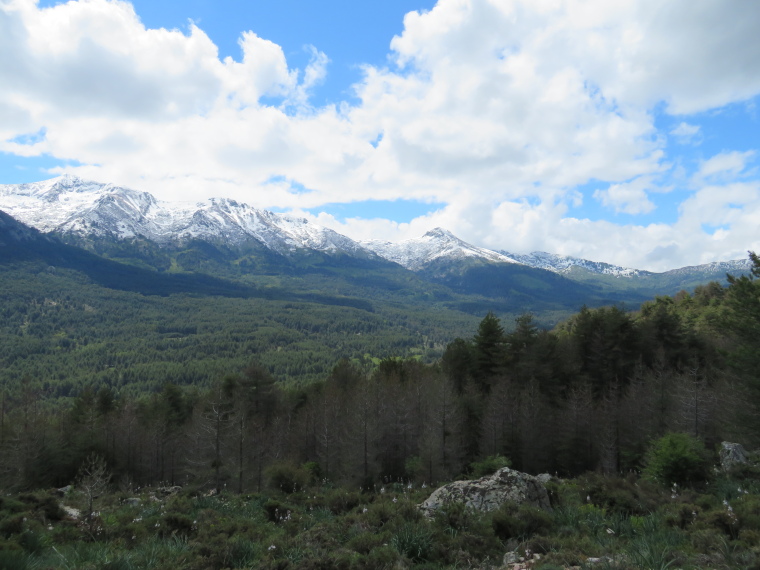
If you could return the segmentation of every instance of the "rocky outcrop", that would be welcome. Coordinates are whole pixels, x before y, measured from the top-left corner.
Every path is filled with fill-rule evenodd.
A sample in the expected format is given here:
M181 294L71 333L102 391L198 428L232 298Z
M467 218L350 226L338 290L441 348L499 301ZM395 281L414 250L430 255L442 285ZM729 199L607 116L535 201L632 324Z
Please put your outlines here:
M462 503L468 508L481 511L490 511L498 509L503 503L510 502L518 504L526 504L548 510L551 509L549 497L542 481L537 477L507 468L502 468L492 475L476 480L459 481L448 484L434 491L419 507L427 516L433 516L437 510L449 504L456 503Z
M748 461L747 453L741 444L726 442L722 442L719 454L721 466L724 471L728 471L736 465L742 464L746 464Z

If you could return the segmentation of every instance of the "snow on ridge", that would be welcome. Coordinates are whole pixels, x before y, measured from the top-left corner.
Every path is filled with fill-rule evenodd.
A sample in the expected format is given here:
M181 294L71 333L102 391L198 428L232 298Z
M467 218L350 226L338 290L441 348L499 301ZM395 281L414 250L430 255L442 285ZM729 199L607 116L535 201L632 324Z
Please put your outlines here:
M492 262L503 263L520 263L514 259L501 253L471 245L456 237L448 231L441 228L436 228L429 231L419 238L414 238L395 243L377 240L360 242L366 247L385 259L395 262L412 271L418 271L433 262L440 259L460 260L469 258L482 259Z
M17 185L0 185L0 208L18 220L43 232L56 231L81 235L113 236L119 239L145 238L161 244L198 238L202 239L223 240L234 245L254 238L276 252L285 254L301 249L313 249L333 254L343 251L354 255L369 256L374 255L356 242L329 229L311 223L304 219L257 209L228 198L212 198L199 203L158 201L152 194L112 185L82 180L75 176L65 175L48 181Z
M579 267L587 270L593 273L609 275L617 277L634 277L650 273L649 272L636 269L623 267L603 262L597 262L565 255L554 254L538 251L527 254L514 254L506 252L501 252L507 255L513 257L520 262L535 268L543 269L561 274L565 274L571 271L575 267Z
M115 185L83 180L75 176L65 175L46 181L15 185L0 185L0 208L19 221L44 233L56 231L81 235L113 236L119 239L143 238L163 244L194 239L216 240L235 245L254 239L273 251L286 255L300 249L315 250L331 254L344 253L365 258L378 256L416 272L439 260L460 261L474 258L495 263L515 263L565 274L578 267L594 273L626 278L654 275L650 272L544 252L516 254L477 247L458 238L445 229L435 228L420 237L394 243L375 240L359 242L302 218L258 209L228 198L212 198L202 202L168 202L157 200L153 195ZM695 273L703 271L746 272L750 265L749 260L743 259L675 269L668 272Z

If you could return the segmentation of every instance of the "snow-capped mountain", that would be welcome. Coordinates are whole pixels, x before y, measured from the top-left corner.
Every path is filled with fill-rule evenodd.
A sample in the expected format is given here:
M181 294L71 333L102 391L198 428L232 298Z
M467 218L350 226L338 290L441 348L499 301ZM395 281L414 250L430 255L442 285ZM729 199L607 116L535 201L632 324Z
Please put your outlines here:
M456 237L448 231L441 228L436 228L429 231L419 238L415 238L395 243L376 240L361 242L363 246L373 251L381 257L397 263L410 270L417 271L437 260L458 261L469 259L481 259L489 262L504 263L520 263L511 257L497 252L471 245Z
M18 220L43 232L57 232L82 236L113 237L117 239L143 238L160 244L181 243L193 239L219 241L235 246L254 239L273 251L283 254L288 254L300 249L313 250L332 254L345 253L358 257L375 257L372 253L354 241L334 231L309 222L305 219L257 209L230 199L212 199L198 203L179 203L158 201L150 194L113 185L81 180L77 177L65 175L55 179L36 183L16 185L0 185L0 208Z
M602 262L596 262L570 256L566 256L537 251L529 254L515 254L502 251L504 255L514 258L516 261L532 267L548 270L561 274L567 274L575 267L579 267L592 273L622 277L633 277L647 274L651 274L651 272L614 265Z
M575 267L597 275L644 280L663 276L680 277L717 276L748 271L749 260L719 262L674 270L660 274L567 256L541 252L522 254L494 251L469 244L443 228L436 228L417 238L394 243L376 240L359 242L302 218L257 209L230 199L214 198L198 203L167 202L158 200L149 193L65 175L48 181L16 185L0 185L0 209L19 221L44 233L54 232L85 237L108 237L123 240L142 238L162 245L182 243L195 239L233 246L255 241L272 251L285 255L301 250L346 255L363 259L386 259L417 273L434 265L438 273L457 272L472 262L516 264L551 271L571 278Z

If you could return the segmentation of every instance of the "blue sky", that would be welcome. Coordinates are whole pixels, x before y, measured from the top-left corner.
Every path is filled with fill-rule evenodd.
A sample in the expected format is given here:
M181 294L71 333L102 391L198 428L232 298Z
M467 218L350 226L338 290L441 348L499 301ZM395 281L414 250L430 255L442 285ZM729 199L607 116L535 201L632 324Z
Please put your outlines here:
M737 0L714 2L635 0L446 0L369 2L284 0L276 2L75 0L65 3L46 0L0 0L0 183L34 182L65 173L150 191L163 200L196 200L225 195L261 208L297 213L357 239L406 240L439 225L476 245L519 253L541 250L655 270L746 256L746 250L760 250L760 122L758 110L760 99L760 3Z

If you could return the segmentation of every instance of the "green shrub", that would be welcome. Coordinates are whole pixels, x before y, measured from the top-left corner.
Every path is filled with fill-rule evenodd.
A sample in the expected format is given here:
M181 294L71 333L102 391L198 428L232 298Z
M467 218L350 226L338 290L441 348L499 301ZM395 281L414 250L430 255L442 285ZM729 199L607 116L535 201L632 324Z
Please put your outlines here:
M426 472L424 463L421 457L417 456L413 456L406 459L404 466L406 478L412 481L421 481L424 479L423 474Z
M363 568L370 570L379 570L394 567L394 566L398 559L398 554L396 550L389 546L381 546L371 551L363 560Z
M312 474L304 467L298 466L291 462L281 461L268 466L265 472L269 487L289 494L303 489L309 484Z
M357 506L362 503L362 497L358 491L351 491L341 488L325 492L325 503L332 513L337 515L348 512Z
M686 485L706 480L708 463L704 446L701 441L685 433L670 433L653 442L646 456L644 474L664 485L669 486L673 484Z
M512 466L510 460L504 456L500 455L492 455L494 456L489 456L480 461L472 462L470 465L470 475L474 478L480 478L494 473L501 468Z
M163 517L162 534L173 535L177 535L177 534L186 536L192 532L194 524L194 521L189 516L179 513L168 513Z
M659 512L662 514L667 525L683 529L693 524L698 517L702 514L702 509L698 506L694 504L684 503L671 503L663 506Z
M22 514L16 514L16 515L5 518L0 522L0 535L1 535L7 538L14 534L20 534L24 529L24 524L26 517Z
M552 527L554 522L552 516L539 508L526 505L517 506L507 503L492 514L491 523L495 535L504 541L513 538L524 539L536 534L545 533Z
M380 533L364 532L354 537L347 543L347 547L361 554L368 554L377 548L383 545L384 541L387 537Z
M309 475L309 479L310 483L316 483L320 481L322 477L322 472L319 463L314 461L310 461L303 464L302 467Z
M583 502L587 498L595 505L603 507L606 511L631 515L641 515L651 512L662 498L662 490L651 482L637 480L633 477L624 478L604 475L597 473L589 473L579 478L580 485L578 489L579 497Z
M433 544L433 536L431 531L423 524L406 523L400 527L391 539L391 546L395 549L402 555L413 561L421 561L427 559Z
M0 550L0 567L4 570L25 570L30 567L28 557L23 551L7 550Z
M733 502L735 513L741 524L741 529L760 531L760 496L754 495L743 495L740 499Z

